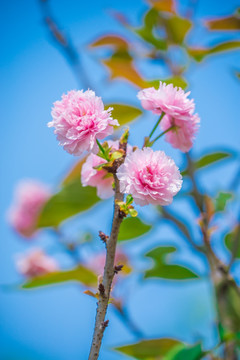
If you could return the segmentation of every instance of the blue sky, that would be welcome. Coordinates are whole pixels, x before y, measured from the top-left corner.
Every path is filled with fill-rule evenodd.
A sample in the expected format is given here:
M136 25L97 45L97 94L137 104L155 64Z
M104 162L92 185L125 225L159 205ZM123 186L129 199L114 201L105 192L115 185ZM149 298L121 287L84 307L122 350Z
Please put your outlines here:
M0 284L15 283L21 280L14 267L14 255L32 246L50 245L52 239L48 233L44 234L33 244L27 244L13 233L5 222L5 213L11 201L15 184L23 178L36 178L52 186L56 185L74 160L58 146L52 131L47 128L46 123L51 120L50 111L52 104L63 93L78 86L66 61L52 44L42 23L38 1L23 1L11 0L0 4L1 30L1 55L0 62L1 84L2 149L1 164L1 208L0 277ZM49 360L87 359L96 306L93 300L82 294L82 289L72 285L67 285L30 292L0 291L0 359ZM148 336L178 335L180 329L184 340L191 341L200 333L208 347L213 339L213 320L212 305L209 301L209 285L205 282L180 286L158 281L149 281L144 286L134 281L134 290L130 291L129 302L129 313ZM240 84L233 75L233 70L239 67L239 51L211 59L198 66L192 65L188 74L191 90L202 122L194 149L194 154L201 154L207 149L228 148L239 149L239 94ZM135 89L118 81L112 84L106 83L107 74L97 62L95 53L87 53L87 44L98 36L107 32L127 34L112 18L107 10L111 8L122 11L134 24L138 23L146 8L146 3L137 0L125 1L99 1L85 2L74 0L54 0L51 4L55 16L65 30L71 34L75 46L83 52L83 64L100 96L107 101L125 101L138 105ZM110 347L135 340L118 318L111 312L111 329L106 331L103 349L100 360L119 360L123 357L109 351ZM227 187L235 168L230 164L213 172L209 170L200 181L212 192ZM226 2L213 1L199 0L197 12L197 22L199 17L231 13L238 6L238 1L233 0ZM131 137L132 143L141 142L147 122L151 122L151 116L147 115L134 125ZM105 217L97 210L90 215L85 214L79 222L84 226L90 228L93 216L97 231L104 221L109 226ZM159 231L175 240L177 235L164 226L152 233L152 243L158 239ZM205 32L203 28L195 32L191 42L206 44ZM162 148L181 165L181 156L163 141ZM151 246L142 241L136 248L132 244L129 249L131 256ZM182 260L191 259L191 253L183 241ZM58 252L56 257L65 264L69 261ZM110 203L106 203L106 214L110 215ZM212 35L211 43L222 37ZM201 261L196 260L196 266L201 268ZM181 312L171 310L181 306ZM182 10L186 2L182 1ZM154 314L150 309L156 309Z

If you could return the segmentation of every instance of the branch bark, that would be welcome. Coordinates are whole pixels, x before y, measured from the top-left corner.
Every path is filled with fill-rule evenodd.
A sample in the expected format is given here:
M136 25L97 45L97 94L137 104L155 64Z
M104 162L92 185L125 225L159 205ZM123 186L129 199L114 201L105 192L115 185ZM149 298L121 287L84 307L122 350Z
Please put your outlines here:
M194 165L189 154L187 154L188 164L188 173L193 184L192 194L196 204L199 209L202 219L201 229L207 258L210 266L212 283L215 289L216 302L218 311L219 320L223 327L234 333L234 332L238 331L238 322L235 320L236 316L234 309L229 309L233 300L232 296L235 295L234 303L240 304L240 290L236 282L230 273L230 268L223 263L217 256L213 250L211 245L209 231L209 220L205 210L204 197L199 190L194 175ZM237 360L236 349L236 345L234 340L224 343L224 359L229 360Z
M111 287L114 275L114 262L117 242L120 226L123 219L119 211L119 206L116 202L116 200L123 201L124 195L120 191L119 181L116 175L117 174L113 174L115 183L114 210L111 233L106 245L107 246L106 261L104 269L103 281L102 283L104 287L104 293L99 294L99 298L96 316L94 332L91 347L89 356L88 360L96 360L98 359L104 331L106 326L105 319L109 301L111 291Z

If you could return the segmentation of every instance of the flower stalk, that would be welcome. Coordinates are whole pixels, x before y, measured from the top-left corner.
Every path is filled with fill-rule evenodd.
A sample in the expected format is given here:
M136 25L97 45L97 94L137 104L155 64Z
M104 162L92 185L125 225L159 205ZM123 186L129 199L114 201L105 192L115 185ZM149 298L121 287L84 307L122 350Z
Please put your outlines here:
M149 140L153 135L154 133L161 121L165 114L165 112L162 112L158 120L152 130L149 136Z
M167 133L172 130L174 130L178 127L174 125L171 126L166 130L157 136L155 139L148 143L148 147L152 147L155 142L160 138Z

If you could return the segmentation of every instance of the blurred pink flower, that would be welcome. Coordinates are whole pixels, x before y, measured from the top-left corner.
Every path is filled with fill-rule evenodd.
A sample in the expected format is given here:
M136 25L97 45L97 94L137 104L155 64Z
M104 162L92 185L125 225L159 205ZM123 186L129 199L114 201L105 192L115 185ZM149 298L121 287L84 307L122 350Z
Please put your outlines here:
M96 144L96 139L103 139L107 136L113 134L113 126L119 125L117 120L114 120L111 116L112 107L104 111L104 105L100 97L97 97L93 91L89 90L83 92L83 90L79 91L73 90L64 95L63 93L61 101L56 101L52 110L52 114L53 120L47 124L50 127L55 127L54 133L56 134L60 145L62 145L67 152L74 155L80 155L85 151L92 151L96 152L98 148Z
M93 168L108 161L94 154L90 154L83 165L81 173L81 180L83 186L91 186L97 188L97 195L102 199L106 199L114 195L114 192L112 187L113 181L113 176L104 169L98 170ZM119 150L119 141L108 141L109 146L111 146L113 150ZM132 147L128 144L127 152L132 151Z
M145 148L142 150L138 149L127 156L125 161L119 168L117 172L118 179L120 180L120 188L121 192L130 194L133 196L135 203L143 206L148 204L161 205L168 205L172 202L174 194L175 196L181 188L182 184L181 175L175 163L171 158L167 157L163 151L154 151L150 148Z
M87 265L89 269L90 269L98 275L102 276L104 272L104 269L106 257L106 252L102 252L90 258L90 259ZM114 264L117 265L128 265L128 259L126 255L119 249L117 249L115 257L115 260ZM122 273L120 270L119 274L124 274L124 270Z
M40 212L50 196L50 192L45 185L33 180L25 180L20 183L17 187L15 193L13 205L11 207L8 214L8 219L13 228L19 233L23 236L28 237L32 236L36 230L36 223Z
M199 119L198 115L190 115L187 117L182 117L184 118L178 117L172 118L171 116L165 115L161 121L160 125L163 131L165 131L173 125L177 127L169 131L165 135L167 143L168 142L175 148L179 149L183 152L188 152L191 148L193 144L193 140L195 139L195 135L198 130L199 126L200 119Z
M163 83L160 81L159 89L151 88L144 89L138 92L138 97L141 101L142 106L147 110L149 110L156 114L160 114L163 112L173 117L180 116L189 116L189 114L193 114L195 106L193 100L188 99L189 92L185 93L181 88L174 87L170 84Z
M17 259L16 264L18 271L23 275L31 278L42 275L52 272L58 271L59 269L57 262L51 257L45 254L43 250L39 249L35 249L33 250L27 254L23 254Z

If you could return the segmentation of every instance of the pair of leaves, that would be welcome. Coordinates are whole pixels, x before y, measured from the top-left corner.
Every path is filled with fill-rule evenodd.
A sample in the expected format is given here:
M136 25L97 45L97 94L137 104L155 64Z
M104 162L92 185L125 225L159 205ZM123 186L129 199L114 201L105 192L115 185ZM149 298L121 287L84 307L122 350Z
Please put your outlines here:
M233 155L233 153L224 151L218 151L220 152L216 152L210 153L205 155L199 159L194 161L194 169L196 170L204 168L210 165L212 165L220 161L231 158ZM181 172L182 176L188 175L188 169L185 169Z
M76 282L88 286L97 286L97 275L87 268L81 265L77 267L69 270L55 272L40 276L35 277L29 280L22 285L21 286L22 289L32 289L50 285L54 285L63 283L68 282Z
M161 338L159 339L143 340L137 343L132 344L115 348L115 350L124 354L132 357L138 360L145 360L147 359L152 360L156 359L157 360L196 360L201 359L204 355L200 343L192 346L188 346L177 340L169 338Z
M113 81L113 79L121 78L140 88L144 88L152 86L159 86L159 80L153 81L144 79L138 71L135 66L133 57L130 53L130 47L126 39L118 36L113 36L104 36L98 39L90 45L93 48L105 46L110 46L114 51L112 55L106 59L102 60L103 64L109 69L110 73L110 77ZM179 86L185 88L187 84L183 78L179 76L174 76L168 79L160 79L163 81L169 83L173 83L174 86Z
M145 272L144 278L158 278L176 280L184 280L195 279L199 277L196 273L183 266L168 263L168 256L176 252L176 248L172 246L163 246L153 249L144 256L151 258L154 263L153 267Z

